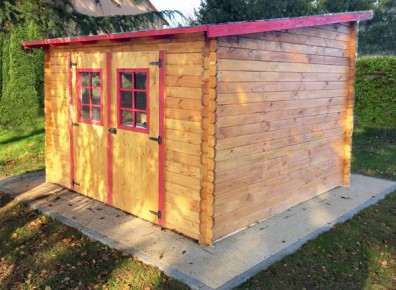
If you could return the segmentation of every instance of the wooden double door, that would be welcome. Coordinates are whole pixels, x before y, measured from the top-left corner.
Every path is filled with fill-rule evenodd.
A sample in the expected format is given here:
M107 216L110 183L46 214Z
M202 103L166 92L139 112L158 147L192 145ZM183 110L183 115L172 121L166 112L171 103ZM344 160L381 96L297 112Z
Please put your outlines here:
M163 220L163 137L164 133L163 94L160 90L164 85L159 83L163 80L163 52L119 52L111 53L76 54L70 56L69 71L69 88L71 92L70 112L71 118L71 161L73 165L71 171L71 186L75 191L109 204L150 221L161 224Z

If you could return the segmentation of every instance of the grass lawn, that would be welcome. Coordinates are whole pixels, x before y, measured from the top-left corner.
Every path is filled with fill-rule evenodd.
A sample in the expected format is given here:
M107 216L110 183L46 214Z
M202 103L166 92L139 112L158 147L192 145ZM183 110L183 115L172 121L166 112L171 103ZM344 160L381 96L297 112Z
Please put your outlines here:
M44 132L44 118L38 118L35 123L21 128L7 129L0 127L0 178L12 175L15 175L23 173L27 171L32 171L44 169L44 139L45 141Z
M44 290L48 285L53 289L125 289L188 289L185 285L166 276L156 268L144 265L130 256L111 249L82 235L76 230L63 225L26 207L0 194L0 289L20 288L25 289L39 288ZM360 213L348 222L336 226L330 231L309 242L294 254L288 256L265 271L261 272L242 285L237 289L396 289L396 193L392 193L384 200ZM396 180L396 131L385 132L370 130L357 130L354 137L353 158L352 166L353 171L362 174ZM0 130L1 175L5 176L43 168L43 130L39 121L34 127L10 131Z

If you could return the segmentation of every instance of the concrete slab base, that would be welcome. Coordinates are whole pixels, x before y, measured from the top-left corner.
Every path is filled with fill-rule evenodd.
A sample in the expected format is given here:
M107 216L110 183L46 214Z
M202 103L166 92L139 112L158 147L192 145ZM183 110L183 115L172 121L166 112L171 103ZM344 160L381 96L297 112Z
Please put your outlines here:
M296 250L309 240L328 230L334 225L350 218L364 208L377 202L388 194L396 190L396 183L390 181L356 175L352 175L351 188L337 188L265 220L216 243L214 247L202 247L190 239L168 230L163 230L157 226L99 202L62 188L56 185L45 183L44 172L36 172L0 180L0 190L44 213L70 226L77 228L84 234L114 248L130 253L145 263L156 266L167 274L185 283L193 289L230 289L242 283L255 274Z

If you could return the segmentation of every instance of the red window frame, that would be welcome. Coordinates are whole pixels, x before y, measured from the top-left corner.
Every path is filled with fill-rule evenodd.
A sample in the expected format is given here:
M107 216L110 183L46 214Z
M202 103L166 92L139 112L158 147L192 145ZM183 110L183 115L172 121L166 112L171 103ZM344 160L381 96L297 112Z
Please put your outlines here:
M148 68L139 68L137 69L117 69L117 128L121 129L138 132L142 133L149 134L150 124L150 93L150 76ZM146 110L136 109L135 104L134 92L146 92ZM135 80L134 73L146 73L146 89L135 89ZM132 92L132 108L122 108L122 91ZM146 122L146 128L144 129L136 127L136 112L141 112L146 114L147 121ZM122 125L122 111L128 111L132 112L133 120L133 126L128 126ZM132 73L132 88L122 88L122 81L121 77L122 73Z
M78 110L78 121L82 123L97 125L103 126L103 86L102 73L102 69L89 69L81 68L76 70L77 76L77 88ZM99 100L99 105L93 104L92 101L92 90L94 89L100 91ZM82 89L89 89L89 104L83 104L82 101L82 92L81 94ZM92 80L91 73L99 73L100 86L92 86ZM98 121L92 119L92 108L100 108L100 120ZM89 86L82 86L82 82L81 73L89 73ZM83 105L85 107L89 107L90 115L89 119L82 119L82 109Z

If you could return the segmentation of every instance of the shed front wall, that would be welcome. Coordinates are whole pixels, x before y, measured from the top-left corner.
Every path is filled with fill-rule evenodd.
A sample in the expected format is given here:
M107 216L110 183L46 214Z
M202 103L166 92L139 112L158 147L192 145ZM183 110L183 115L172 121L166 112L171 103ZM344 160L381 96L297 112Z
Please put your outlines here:
M201 172L207 169L207 161L202 154L203 127L208 128L207 119L203 125L203 79L208 76L203 72L205 49L205 44L202 32L188 35L177 35L164 39L140 38L120 43L105 41L87 45L71 44L66 46L52 47L46 48L45 59L45 103L46 125L46 155L47 181L71 188L70 171L69 105L68 72L68 55L83 55L89 53L112 53L126 51L165 51L166 55L165 82L165 176L165 217L164 226L175 230L195 239L200 239L201 201L202 176Z
M252 34L239 36L222 37L218 39L217 58L218 76L217 74L215 169L214 192L214 220L213 235L214 241L228 234L336 187L349 184L350 148L352 124L353 80L355 53L355 25L348 23Z

